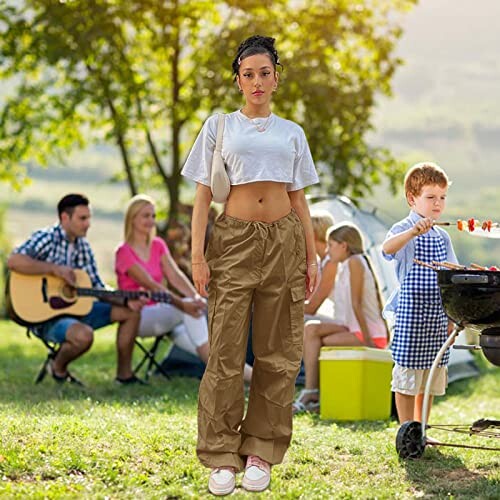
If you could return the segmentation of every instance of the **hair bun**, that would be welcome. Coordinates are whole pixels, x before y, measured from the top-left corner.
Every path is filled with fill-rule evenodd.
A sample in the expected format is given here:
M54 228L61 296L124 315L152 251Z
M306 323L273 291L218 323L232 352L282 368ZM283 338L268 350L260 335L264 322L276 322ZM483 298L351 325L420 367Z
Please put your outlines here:
M234 74L238 74L240 64L243 59L252 55L267 53L270 57L274 65L281 65L278 53L275 47L275 38L261 35L253 35L246 39L239 45L236 56L232 64Z
M246 49L250 47L256 46L260 46L264 47L268 49L275 50L274 45L276 38L259 35L253 35L242 42L239 47L237 52L242 52Z

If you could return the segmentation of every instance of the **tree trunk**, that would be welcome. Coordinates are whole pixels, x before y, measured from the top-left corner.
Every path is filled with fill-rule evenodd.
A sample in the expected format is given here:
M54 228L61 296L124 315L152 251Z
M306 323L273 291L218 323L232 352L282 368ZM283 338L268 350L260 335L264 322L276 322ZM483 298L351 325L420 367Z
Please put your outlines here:
M117 143L120 149L120 151L127 178L127 182L128 184L131 197L136 195L138 192L137 185L133 174L131 165L128 156L128 152L126 148L123 134L117 131Z
M129 189L131 196L135 196L138 192L137 185L129 157L125 142L125 133L122 126L119 122L119 117L110 94L108 83L91 65L87 63L86 67L90 74L94 75L104 88L106 101L114 124L114 130L116 138L116 142L120 150L121 155L127 178Z
M118 114L112 100L108 95L106 99L113 119L116 138L117 143L119 147L126 174L131 196L134 196L138 193L137 184L134 177L125 142L125 135L119 122Z
M180 134L181 124L177 112L177 108L180 98L179 65L180 53L180 29L177 24L175 27L175 35L173 48L172 69L172 106L171 111L172 133L171 137L172 149L172 164L170 180L168 187L170 199L170 207L168 220L167 224L170 225L173 220L177 217L179 196L180 164Z

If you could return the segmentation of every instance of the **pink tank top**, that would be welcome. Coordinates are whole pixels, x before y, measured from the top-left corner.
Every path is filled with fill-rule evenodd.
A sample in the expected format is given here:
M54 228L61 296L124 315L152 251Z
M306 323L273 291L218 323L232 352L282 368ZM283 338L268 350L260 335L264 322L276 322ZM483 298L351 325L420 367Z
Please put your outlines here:
M170 253L166 244L160 237L155 237L151 244L149 259L146 261L139 257L128 243L122 243L117 249L115 253L115 270L117 277L118 287L123 290L137 290L142 287L126 273L133 265L138 264L158 283L163 283L163 274L161 264L161 257Z

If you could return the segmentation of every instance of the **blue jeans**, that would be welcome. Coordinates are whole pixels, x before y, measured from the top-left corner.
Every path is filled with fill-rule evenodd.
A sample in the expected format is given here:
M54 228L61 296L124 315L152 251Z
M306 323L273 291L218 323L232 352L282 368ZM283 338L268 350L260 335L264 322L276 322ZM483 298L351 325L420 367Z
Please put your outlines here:
M78 318L67 316L60 317L46 322L32 329L36 335L48 342L52 342L61 343L65 341L68 328L75 323L83 323L89 325L95 330L111 324L111 304L105 302L95 301L93 305L90 313L82 318Z

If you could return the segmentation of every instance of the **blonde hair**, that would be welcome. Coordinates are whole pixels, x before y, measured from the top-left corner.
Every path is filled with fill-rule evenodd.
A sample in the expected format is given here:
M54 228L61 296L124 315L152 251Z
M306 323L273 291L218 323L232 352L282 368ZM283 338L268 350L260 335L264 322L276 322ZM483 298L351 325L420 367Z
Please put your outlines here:
M355 224L348 222L342 222L332 227L328 232L328 239L340 243L346 243L349 252L353 255L362 255L366 262L374 280L377 295L377 299L379 307L379 311L384 321L386 328L386 335L388 342L390 339L389 329L387 323L382 314L383 308L383 299L378 278L374 270L372 262L369 256L365 252L364 241L360 230Z
M124 224L124 238L127 243L131 243L133 230L133 221L137 214L144 206L149 205L155 206L155 201L150 196L143 194L137 194L128 201L126 208ZM152 240L156 234L156 229L157 228L153 227L147 239L148 245Z
M365 251L363 239L362 235L359 229L355 224L348 222L342 222L332 226L328 232L328 240L332 240L341 243L346 243L349 251L352 254L363 254Z
M311 212L311 220L315 239L321 242L326 243L327 233L328 228L334 225L334 219L332 215L327 211L318 209Z
M437 185L443 188L447 187L451 184L446 173L444 171L440 166L432 162L422 162L414 165L407 172L404 179L404 186L406 198L408 199L408 195L419 196L422 192L423 187L427 185Z

